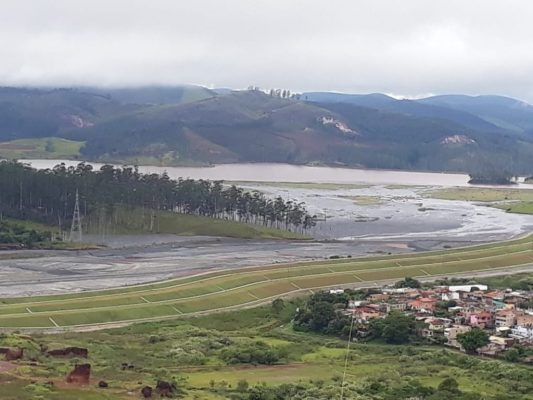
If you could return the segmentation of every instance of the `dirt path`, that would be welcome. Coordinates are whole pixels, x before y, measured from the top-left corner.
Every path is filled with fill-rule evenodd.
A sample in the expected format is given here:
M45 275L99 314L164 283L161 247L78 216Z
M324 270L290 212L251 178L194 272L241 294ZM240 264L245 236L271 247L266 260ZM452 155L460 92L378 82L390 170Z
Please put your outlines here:
M0 373L6 373L11 371L17 368L17 365L7 361L0 361Z

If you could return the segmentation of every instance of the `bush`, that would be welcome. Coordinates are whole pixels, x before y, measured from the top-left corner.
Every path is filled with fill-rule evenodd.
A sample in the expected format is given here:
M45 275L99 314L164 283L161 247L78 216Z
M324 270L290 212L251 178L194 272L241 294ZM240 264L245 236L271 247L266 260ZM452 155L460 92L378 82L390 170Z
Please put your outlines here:
M221 357L227 364L261 364L270 365L279 361L280 355L278 350L262 342L255 342L255 343L237 346L236 345L223 350L221 353Z
M397 344L408 343L411 337L415 332L415 322L414 317L397 312L391 312L388 316L383 319L374 319L370 322L369 327L372 337L383 339L390 344Z
M446 378L439 384L438 389L440 391L445 391L451 393L456 393L454 394L460 393L458 382L453 378L449 377L447 378Z
M242 379L238 381L236 389L239 392L243 393L247 391L249 387L249 383L244 379Z
M421 282L411 277L407 277L400 281L396 282L395 287L398 288L420 288L421 286Z

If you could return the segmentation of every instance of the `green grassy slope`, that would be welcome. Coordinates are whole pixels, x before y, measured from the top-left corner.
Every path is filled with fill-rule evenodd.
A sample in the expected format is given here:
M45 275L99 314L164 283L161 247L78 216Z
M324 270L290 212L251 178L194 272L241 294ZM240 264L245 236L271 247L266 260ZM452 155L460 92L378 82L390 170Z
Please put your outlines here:
M494 270L512 266L533 264L533 236L517 240L455 250L395 256L388 256L286 265L281 265L215 272L153 284L105 291L34 298L4 299L0 308L0 327L14 328L33 327L52 328L58 326L65 327L127 321L174 318L189 314L218 311L233 307L252 306L279 296L307 293L318 288L355 284L370 285L375 282L385 282L408 277L446 276L454 273L475 271Z
M19 139L0 143L0 158L11 159L33 159L37 158L48 159L77 159L80 155L80 150L84 143L80 141L75 141L53 137L34 139Z
M495 188L481 188L477 187L467 188L461 188L457 187L453 188L439 189L431 191L425 193L425 196L438 199L482 202L488 205L505 210L512 213L529 214L533 214L533 190L529 189Z
M37 362L19 361L9 375L0 373L3 400L32 400L38 398L56 400L123 399L137 398L141 388L146 385L154 387L157 380L177 380L186 393L184 399L221 400L231 398L245 398L237 389L238 382L244 379L251 385L263 385L270 387L285 384L296 384L303 388L325 388L332 398L339 398L340 378L343 374L346 354L346 342L337 338L294 331L289 323L299 302L286 302L281 313L275 313L270 306L168 322L140 324L123 328L104 331L25 336L17 334L0 337L0 346L22 346L25 350L26 358L35 358ZM380 396L387 390L401 394L400 388L418 381L425 386L436 388L448 376L458 380L460 390L472 395L472 399L532 399L532 367L470 356L436 346L395 346L372 343L357 343L353 342L347 365L345 398L350 398L354 392L367 393L389 400L392 398ZM44 357L38 348L57 349L70 346L86 347L89 352L88 361L92 365L91 384L84 387L64 384L65 375L79 359ZM260 342L283 354L283 358L273 365L257 365L247 364L229 365L221 355L229 347L242 349ZM108 382L109 388L100 389L95 385L101 380ZM131 369L122 370L121 363L132 365ZM49 381L57 382L54 386L46 385Z
M97 214L89 216L85 219L84 224L89 233L100 234L104 228L107 234L135 234L152 233L173 234L187 236L199 235L204 236L216 236L252 239L303 239L307 237L300 234L261 226L199 216L181 214L168 211L157 211L145 210L138 208L115 207L111 215L105 216Z

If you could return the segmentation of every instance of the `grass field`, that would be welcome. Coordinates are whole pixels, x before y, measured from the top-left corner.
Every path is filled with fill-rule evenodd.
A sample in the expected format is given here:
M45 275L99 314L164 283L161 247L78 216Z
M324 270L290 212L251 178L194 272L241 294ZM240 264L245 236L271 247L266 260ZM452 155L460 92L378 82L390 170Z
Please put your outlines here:
M290 384L300 386L299 391L311 390L306 397L292 397L311 399L339 399L340 380L343 375L346 355L346 342L335 337L294 331L290 321L300 303L299 299L286 302L282 311L277 313L269 306L163 322L138 324L117 329L90 332L28 335L12 334L0 336L0 346L19 346L25 349L26 359L17 362L16 369L7 374L0 372L1 398L11 400L49 399L54 400L128 399L140 397L140 389L147 384L153 386L158 379L177 381L186 393L181 398L188 400L252 399L237 390L239 382L245 380L249 386L272 387ZM407 399L413 396L381 397L390 390L395 396L402 387L416 381L435 389L446 377L453 377L458 381L460 390L473 396L466 398L478 400L532 399L533 371L529 366L469 356L437 346L417 345L385 345L378 342L352 343L346 366L347 399ZM65 375L79 359L45 357L38 349L57 349L70 346L87 347L92 368L91 384L81 387L64 384ZM272 365L230 364L222 356L226 348L241 349L259 342L263 343L283 355L282 359ZM98 389L97 384L102 379L110 385L105 389ZM330 396L315 395L320 387ZM123 371L121 367L122 362L133 366ZM355 397L356 393L375 396ZM50 381L56 382L54 386L46 385Z
M32 139L21 139L0 143L0 158L15 159L32 159L36 158L53 159L75 159L80 156L80 150L84 142L73 141L65 139L53 137L48 138Z
M203 236L212 236L231 237L249 239L307 239L305 235L297 233L256 225L192 215L181 214L169 211L160 211L144 210L139 208L115 207L111 215L102 216L96 213L85 218L84 227L89 233L101 234L104 229L106 234L138 234L149 233L172 234L184 236L198 235Z
M527 189L497 188L479 188L475 187L469 188L455 187L457 188L448 188L429 191L424 193L424 196L439 199L448 200L471 201L485 203L490 206L502 209L508 212L523 214L533 214L533 190Z
M522 201L522 202L506 204L497 206L499 208L506 210L507 212L523 214L533 214L533 201Z
M280 296L308 293L319 288L352 285L369 285L397 280L409 276L413 277L444 276L457 273L499 269L515 266L533 265L533 235L516 240L464 248L423 253L310 262L286 265L276 265L215 272L157 283L95 292L26 298L0 299L0 328L44 328L71 327L121 322L132 322L145 320L174 318L201 313L219 311L233 307L253 306Z
M226 181L225 184L234 184L238 186L248 186L248 185L269 187L293 189L325 190L342 190L361 189L368 188L371 186L367 184L334 183L322 182L277 182L255 181Z
M533 190L527 189L499 188L464 187L454 187L450 188L446 188L433 190L423 193L427 197L448 200L473 201L481 202L521 201L533 202Z

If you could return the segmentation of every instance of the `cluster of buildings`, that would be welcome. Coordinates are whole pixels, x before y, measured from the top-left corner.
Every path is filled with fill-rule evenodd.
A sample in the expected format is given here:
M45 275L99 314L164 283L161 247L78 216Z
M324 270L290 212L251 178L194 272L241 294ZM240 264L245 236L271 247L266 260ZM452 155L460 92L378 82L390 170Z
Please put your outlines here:
M418 335L432 341L461 349L461 345L457 340L458 335L469 331L475 327L486 331L490 338L490 343L479 350L481 354L496 355L517 344L524 346L533 346L533 310L527 309L533 298L533 291L491 290L485 285L477 284L475 285L447 286L436 286L430 289L408 288L383 288L379 292L371 294L363 301L350 301L347 313L353 315L361 330L360 335L365 336L365 327L373 318L383 318L393 310L412 314L419 323Z

